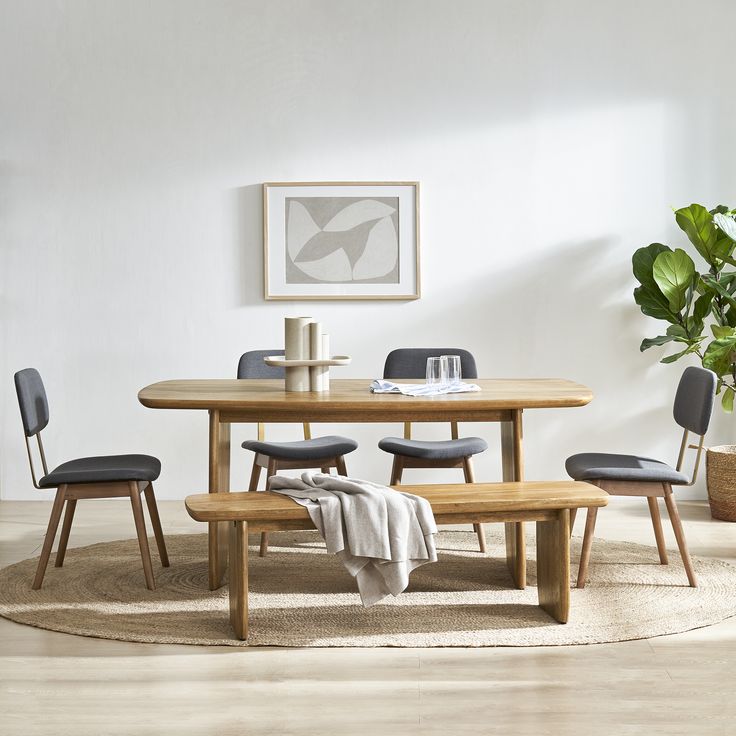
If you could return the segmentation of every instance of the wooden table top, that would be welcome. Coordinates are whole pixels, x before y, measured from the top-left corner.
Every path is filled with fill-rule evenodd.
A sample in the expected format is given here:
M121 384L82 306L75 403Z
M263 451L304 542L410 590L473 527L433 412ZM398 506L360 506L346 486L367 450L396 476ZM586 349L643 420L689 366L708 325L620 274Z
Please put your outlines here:
M400 485L397 490L420 496L430 501L435 516L446 518L455 514L459 515L508 512L513 511L541 511L568 508L598 507L608 505L608 494L592 484L573 481L538 481L540 482L418 485ZM206 522L244 520L256 523L260 521L303 521L309 519L308 510L289 497L276 493L266 491L190 495L185 500L187 511L194 520Z
M593 397L591 390L583 385L563 379L479 379L472 381L482 387L480 392L414 397L397 394L374 394L369 391L370 379L332 379L328 392L285 392L283 380L247 379L198 379L162 381L143 388L137 396L144 406L159 409L200 409L250 413L268 415L272 420L278 415L300 416L313 421L324 417L332 420L375 421L385 418L413 417L452 414L472 416L476 412L537 408L579 407L589 403Z

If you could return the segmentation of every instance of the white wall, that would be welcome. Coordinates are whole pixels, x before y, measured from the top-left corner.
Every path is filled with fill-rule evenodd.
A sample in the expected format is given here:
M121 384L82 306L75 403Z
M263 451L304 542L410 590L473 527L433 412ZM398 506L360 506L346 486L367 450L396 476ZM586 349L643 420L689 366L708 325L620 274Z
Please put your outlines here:
M484 376L563 376L591 385L597 398L585 409L528 412L526 427L527 477L563 477L563 458L580 450L635 450L673 459L678 437L668 408L681 366L658 366L655 351L640 355L637 344L659 329L633 305L630 257L635 248L655 240L682 244L669 207L696 201L734 203L734 103L730 85L736 10L729 0L682 4L667 2L340 0L283 1L0 2L0 212L2 311L0 370L0 495L6 499L49 497L31 488L11 373L35 365L45 378L53 412L46 442L51 461L92 453L146 451L163 459L159 497L177 498L206 487L206 414L154 411L137 404L139 388L165 378L233 376L237 358L246 349L279 346L284 315L309 312L329 325L334 350L354 356L353 364L334 376L377 377L386 351L396 346L453 344L474 350ZM422 182L422 300L406 303L266 303L262 300L261 182L277 180L415 180ZM374 443L397 426L325 426L353 436L363 444L348 465L357 476L386 479L390 463ZM479 479L499 476L495 448L477 461ZM249 457L235 449L234 487L245 487ZM709 440L714 443L732 439L731 418L719 417ZM495 441L497 428L464 426ZM234 431L236 446L255 429L243 426ZM445 427L432 427L423 436L444 436Z

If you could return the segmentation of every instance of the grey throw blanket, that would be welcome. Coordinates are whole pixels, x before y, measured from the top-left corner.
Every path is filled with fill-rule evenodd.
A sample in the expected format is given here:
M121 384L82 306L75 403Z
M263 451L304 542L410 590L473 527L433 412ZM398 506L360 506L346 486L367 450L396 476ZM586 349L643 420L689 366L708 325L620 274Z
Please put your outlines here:
M307 508L313 522L324 538L329 552L337 554L357 583L363 605L367 608L390 594L396 596L408 586L410 572L421 565L437 560L434 538L437 530L430 504L426 499L367 481L313 472L304 472L299 479L277 475L270 479L269 490L289 496Z

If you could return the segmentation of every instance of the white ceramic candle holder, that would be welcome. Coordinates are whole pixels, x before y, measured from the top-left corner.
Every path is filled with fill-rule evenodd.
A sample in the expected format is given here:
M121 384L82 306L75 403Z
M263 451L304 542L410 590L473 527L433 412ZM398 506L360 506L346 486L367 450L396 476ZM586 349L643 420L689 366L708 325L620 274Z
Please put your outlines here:
M267 365L285 368L285 388L286 392L328 391L330 383L329 376L329 366L348 365L352 359L348 356L330 356L329 343L329 335L322 333L322 324L309 317L286 318L285 319L285 354L281 356L268 356L263 359Z

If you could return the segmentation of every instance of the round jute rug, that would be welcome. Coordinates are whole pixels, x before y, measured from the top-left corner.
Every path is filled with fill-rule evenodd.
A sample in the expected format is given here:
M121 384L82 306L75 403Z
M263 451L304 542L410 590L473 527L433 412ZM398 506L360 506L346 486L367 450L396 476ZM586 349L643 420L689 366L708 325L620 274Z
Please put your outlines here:
M254 547L250 557L250 637L247 643L233 639L229 624L227 587L211 593L207 588L207 535L179 535L166 538L172 567L165 569L154 563L158 589L152 592L145 589L137 541L125 540L68 550L63 569L49 566L41 591L30 590L37 560L26 560L0 570L0 615L20 623L80 635L139 642L242 646L366 647L515 646L588 644L646 638L708 626L736 614L736 568L718 560L694 560L700 588L690 589L676 550L669 566L660 566L654 547L597 539L594 544L589 583L584 590L571 590L571 618L565 626L555 622L537 606L533 539L529 545L529 585L525 591L512 590L503 555L502 526L488 526L489 554L482 556L473 533L445 531L439 535L440 560L413 572L408 591L368 609L361 608L354 582L334 556L327 554L316 532L273 533L267 558L259 558ZM573 539L573 570L577 561L579 539Z

